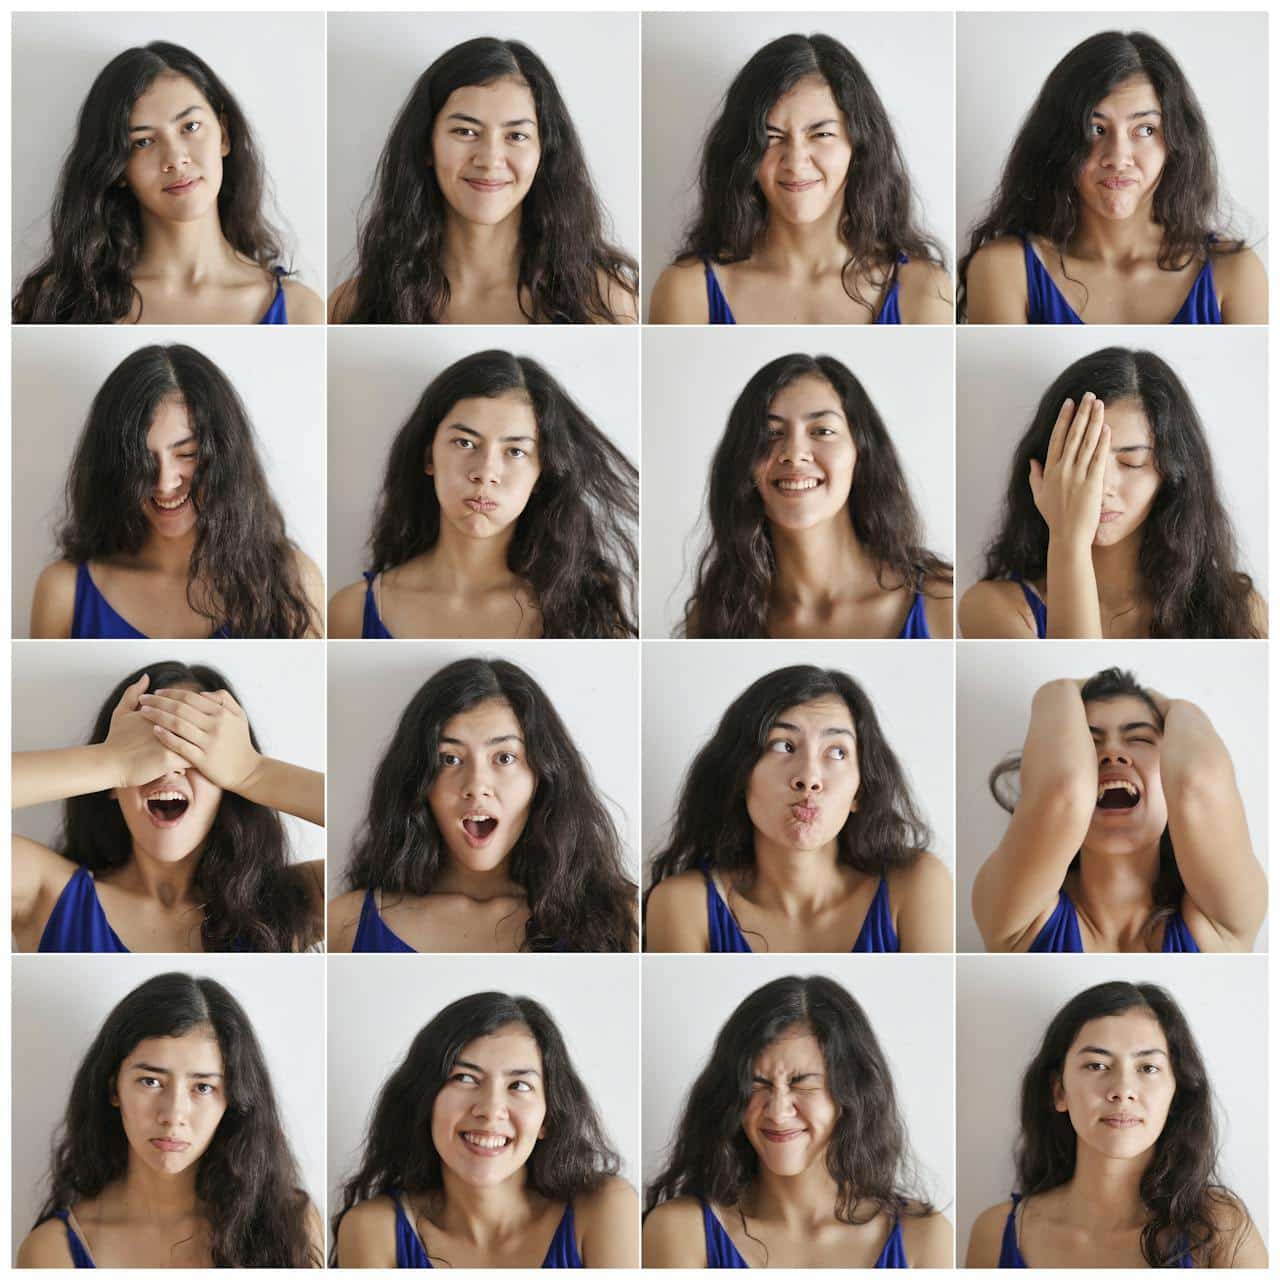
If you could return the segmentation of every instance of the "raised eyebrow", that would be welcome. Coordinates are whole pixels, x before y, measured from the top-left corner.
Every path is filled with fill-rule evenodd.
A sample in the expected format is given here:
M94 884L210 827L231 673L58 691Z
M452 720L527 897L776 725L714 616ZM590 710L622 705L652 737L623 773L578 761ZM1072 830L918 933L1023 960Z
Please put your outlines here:
M172 118L171 123L175 123L182 120L193 112L201 111L206 109L200 104L193 104ZM153 130L156 126L145 124L130 126L128 132L132 133Z
M839 726L831 726L822 730L822 736L829 736L842 735L854 738L852 730ZM793 732L801 732L800 727L790 722L778 720L774 722L773 728Z
M1155 117L1158 119L1162 117L1162 113L1157 109L1151 108L1131 113L1124 118L1127 120L1133 120L1145 117ZM1107 120L1111 117L1106 113L1095 108L1091 114L1093 118Z

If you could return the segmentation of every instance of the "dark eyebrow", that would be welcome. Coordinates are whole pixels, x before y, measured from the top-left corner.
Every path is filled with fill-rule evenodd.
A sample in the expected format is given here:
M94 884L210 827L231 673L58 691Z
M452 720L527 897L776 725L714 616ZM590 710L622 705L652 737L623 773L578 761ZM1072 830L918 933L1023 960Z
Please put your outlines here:
M134 1063L129 1069L134 1070L143 1070L158 1075L172 1075L173 1073L170 1069L145 1063ZM221 1072L189 1072L188 1075L197 1078L223 1078Z
M484 438L480 432L461 423L451 423L447 429L463 432L478 439ZM527 435L508 435L499 437L501 442L525 442L536 445L535 437Z
M1112 1058L1117 1057L1112 1051L1096 1046L1083 1046L1077 1051L1077 1055L1086 1054L1092 1054ZM1129 1056L1133 1057L1168 1056L1163 1049L1156 1048L1149 1048L1136 1051Z
M855 737L852 731L843 727L835 726L822 729L822 736L830 736L843 735L851 738ZM774 723L773 728L794 732L800 732L800 727L792 723L779 720Z
M469 1070L483 1075L488 1074L482 1066L460 1059L455 1061L454 1067ZM540 1077L540 1073L536 1069L529 1067L507 1069L504 1074L510 1076L524 1076L531 1075Z
M1112 450L1116 453L1130 453L1140 451L1153 451L1154 445L1147 445L1139 444L1137 445L1123 446Z
M1125 723L1120 726L1120 732L1125 733L1137 730L1148 730L1160 735L1161 731L1154 723L1143 721ZM1089 732L1094 735L1102 736L1105 731L1097 726L1089 726Z
M825 416L836 416L843 420L843 414L837 409L830 408L815 411L804 415L803 421L810 421ZM769 413L766 415L768 421L784 422L786 420L780 415Z
M171 122L176 123L192 113L206 109L200 104L196 104L187 108L174 117ZM157 126L144 124L129 127L129 133L152 130Z
M165 447L169 449L177 449L183 447L196 441L196 437L193 432L189 434Z
M537 128L536 120L525 118L502 122L499 127L504 128L509 128L519 125L525 125ZM454 119L477 125L481 127L486 127L484 122L474 117L461 113L455 112L450 115L449 119Z
M1157 109L1152 108L1143 110L1129 114L1125 119L1132 120L1152 116L1160 118L1162 113ZM1095 108L1091 116L1103 119L1109 118L1105 113L1101 112Z
M838 120L833 118L807 124L802 128L806 131L830 125L842 123ZM776 126L766 122L766 130L776 132L786 132L781 126Z
M518 734L507 734L488 738L483 745L489 746L500 743L513 741L524 745L523 739ZM446 736L442 736L439 740L441 744L446 744L462 746L466 745L462 740Z

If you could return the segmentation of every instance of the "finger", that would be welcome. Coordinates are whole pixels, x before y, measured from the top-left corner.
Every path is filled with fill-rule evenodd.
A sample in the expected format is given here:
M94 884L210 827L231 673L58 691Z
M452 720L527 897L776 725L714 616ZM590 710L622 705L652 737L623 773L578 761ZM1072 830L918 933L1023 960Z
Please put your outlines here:
M206 746L210 735L202 728L186 717L174 714L155 706L149 705L140 708L140 714L154 725L168 729L175 736L200 747Z
M1110 447L1110 426L1100 420L1097 427L1097 435L1090 446L1092 451L1087 468L1087 475L1091 478L1095 478L1104 471L1109 457Z
M137 681L126 687L116 708L128 711L136 710L139 704L139 698L147 688L149 683L149 674L144 672Z
M241 719L246 718L243 710L233 697L230 691L224 688L216 691L210 696L217 699L224 708Z
M221 691L206 692L175 688L156 690L154 695L149 696L159 697L163 696L176 702L180 702L203 711L207 714L213 714L221 704L215 695Z
M1068 425L1071 421L1075 409L1075 405L1072 399L1068 398L1063 403L1056 420L1050 436L1046 457L1046 463L1055 463L1060 461Z
M211 730L220 709L216 703L206 699L203 705L193 700L181 699L173 695L181 691L143 695L140 699L140 709L151 707L179 717L198 725L206 730Z
M1064 465L1073 467L1076 462L1082 441L1090 423L1096 399L1092 392L1086 392L1081 401L1068 430L1062 460Z
M1043 481L1043 466L1038 460L1033 458L1030 462L1029 477L1029 484L1034 499L1038 499Z
M204 754L200 747L184 739L160 724L154 724L153 731L159 741L179 758L178 768L188 765L199 765L203 762Z

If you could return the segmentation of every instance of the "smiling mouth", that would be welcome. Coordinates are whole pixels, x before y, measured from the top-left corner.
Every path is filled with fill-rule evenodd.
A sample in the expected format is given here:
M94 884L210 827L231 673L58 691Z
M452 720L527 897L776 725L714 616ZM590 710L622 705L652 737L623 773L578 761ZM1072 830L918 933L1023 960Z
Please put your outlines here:
M184 816L189 806L188 798L175 791L165 791L147 797L146 806L148 814L154 824L160 827L169 827L176 826Z
M512 184L506 181L495 181L471 179L463 179L467 184L477 191L484 193L491 193L503 190Z
M773 1143L786 1143L802 1137L807 1131L803 1128L780 1131L764 1129L760 1131L762 1137L767 1141Z
M499 1154L512 1144L514 1139L508 1136L477 1131L465 1131L460 1133L460 1137L465 1146L475 1154L483 1156L493 1156Z
M806 191L820 184L820 179L813 179L802 182L780 182L778 185L783 189L793 193Z
M818 477L779 478L773 482L773 487L784 494L791 495L800 495L811 492L824 484L823 480Z
M180 499L163 500L152 495L150 501L154 508L163 514L170 515L180 510L190 501L192 491L188 490Z
M1099 784L1096 807L1105 810L1131 810L1139 804L1141 799L1140 793L1134 784L1123 779L1112 779Z

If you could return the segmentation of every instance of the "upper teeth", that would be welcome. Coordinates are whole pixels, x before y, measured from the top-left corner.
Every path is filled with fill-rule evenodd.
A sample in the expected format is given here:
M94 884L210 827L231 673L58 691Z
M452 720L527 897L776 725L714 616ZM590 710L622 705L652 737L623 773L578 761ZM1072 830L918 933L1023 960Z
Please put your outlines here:
M815 478L807 478L803 479L783 479L776 482L779 488L790 491L798 491L807 490L818 486L821 482Z
M148 801L165 800L186 800L185 796L175 791L163 791L149 795Z
M464 816L464 821L483 821L490 820L491 816L485 813L469 813Z
M1137 796L1138 792L1134 785L1124 779L1111 779L1099 785L1097 796L1099 801L1107 790L1122 789L1132 796Z
M189 492L180 498L176 499L165 500L158 497L153 497L154 503L163 510L173 510L179 507L185 503L189 496Z
M464 1135L468 1142L485 1148L496 1149L507 1145L511 1139L500 1135L491 1135L476 1133L468 1133Z

